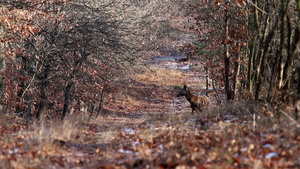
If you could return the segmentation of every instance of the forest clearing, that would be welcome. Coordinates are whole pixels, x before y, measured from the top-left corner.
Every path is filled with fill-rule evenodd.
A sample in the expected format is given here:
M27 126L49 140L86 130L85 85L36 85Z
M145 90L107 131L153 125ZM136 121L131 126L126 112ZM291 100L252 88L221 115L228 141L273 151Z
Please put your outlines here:
M262 169L267 168L300 168L300 125L299 121L300 99L300 0L270 0L266 1L250 0L181 0L125 1L106 0L102 1L60 0L39 1L33 0L5 0L0 3L0 148L0 168L10 169L67 168L174 168L178 169L195 168L207 169L242 168Z

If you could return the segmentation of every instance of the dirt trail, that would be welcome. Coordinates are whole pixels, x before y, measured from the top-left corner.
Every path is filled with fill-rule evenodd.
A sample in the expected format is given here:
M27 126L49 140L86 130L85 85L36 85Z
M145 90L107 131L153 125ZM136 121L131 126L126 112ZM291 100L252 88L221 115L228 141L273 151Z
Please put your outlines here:
M206 75L200 63L193 63L188 61L184 62L168 61L162 60L158 62L148 62L148 67L151 69L145 69L139 73L134 74L124 80L121 80L122 87L118 94L114 97L109 98L105 107L109 110L109 113L118 112L127 114L130 113L144 115L142 114L165 113L171 114L186 113L190 113L191 111L189 104L184 97L178 98L176 96L183 84L187 84L195 95L204 95L208 92L213 106L217 104L211 88L206 91Z
M299 152L300 137L296 129L287 125L279 129L273 118L263 116L258 110L257 105L233 103L226 107L192 115L190 106L185 98L176 98L177 89L185 83L192 88L193 93L200 95L205 93L205 75L201 66L187 62L175 62L164 61L157 63L149 63L151 70L147 69L120 80L119 84L121 88L119 92L108 96L104 111L98 118L93 118L88 122L88 114L69 118L62 123L53 122L50 126L34 125L26 129L20 129L1 124L0 129L11 129L6 134L5 139L0 140L0 166L7 168L145 168L273 168L300 168ZM252 115L254 111L261 118L256 120L256 129L253 124ZM211 101L215 99L210 95Z

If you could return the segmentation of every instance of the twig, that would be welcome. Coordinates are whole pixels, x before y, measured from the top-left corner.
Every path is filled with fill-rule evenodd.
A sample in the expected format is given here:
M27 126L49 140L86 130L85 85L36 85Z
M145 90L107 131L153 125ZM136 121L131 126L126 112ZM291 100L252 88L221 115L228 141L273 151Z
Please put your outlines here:
M212 83L213 89L215 92L215 96L216 98L218 103L221 104L221 100L218 93L218 89L216 89L215 79L214 81L212 78Z
M35 72L30 81L26 88L24 90L21 96L22 98L24 96L26 92L29 88L31 84L35 78L36 74L42 69L43 63L40 65L40 67L37 72Z
M249 3L259 10L260 11L265 14L269 14L268 13L259 8L257 5L248 0L247 1L247 3Z
M253 117L253 131L255 131L256 125L256 114L254 112Z
M289 120L295 124L298 124L298 122L289 115L287 114L289 113L284 112L286 111L280 110L280 113L284 114L287 118L288 117Z

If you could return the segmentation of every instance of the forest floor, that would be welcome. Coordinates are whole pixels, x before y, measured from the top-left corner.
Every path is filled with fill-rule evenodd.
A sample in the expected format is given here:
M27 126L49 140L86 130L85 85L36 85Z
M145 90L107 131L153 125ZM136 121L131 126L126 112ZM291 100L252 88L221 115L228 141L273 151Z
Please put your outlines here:
M196 168L300 168L300 131L299 124L291 122L286 116L278 116L264 105L253 102L231 102L230 104L217 106L212 91L208 91L212 104L210 110L192 114L189 104L184 97L176 98L175 96L185 82L191 88L193 93L199 95L205 93L205 77L200 64L181 63L165 61L157 63L149 62L149 69L144 69L138 73L134 73L120 80L120 91L109 96L101 115L88 121L88 114L77 116L70 116L62 123L52 121L42 124L36 123L26 126L22 118L6 114L0 118L0 168L83 168Z

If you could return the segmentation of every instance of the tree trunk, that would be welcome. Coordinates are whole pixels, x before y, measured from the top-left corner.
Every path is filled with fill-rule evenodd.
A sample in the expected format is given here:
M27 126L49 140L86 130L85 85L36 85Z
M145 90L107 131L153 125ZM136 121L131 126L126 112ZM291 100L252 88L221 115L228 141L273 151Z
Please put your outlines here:
M73 70L70 75L67 86L66 85L64 99L64 105L61 120L64 120L66 116L69 112L69 108L71 100L71 90L74 84L73 78L75 77L79 70L83 62L85 62L87 58L88 54L86 53L86 49L84 46L83 49L79 49L82 56L83 57L78 58L74 63Z
M40 118L40 116L43 112L45 108L47 100L47 96L46 92L47 92L48 81L48 77L50 70L50 66L48 63L45 67L44 73L42 78L41 80L40 97L40 101L38 107L38 109L36 115L36 119L39 120Z
M65 89L64 104L62 115L61 120L64 120L66 116L68 113L69 106L71 97L71 91L73 84L73 82L69 82Z
M210 80L209 76L209 72L210 71L206 70L206 77L205 75L206 79L206 96L208 96L209 86L209 78Z
M277 79L276 76L277 76L276 69L278 66L278 61L277 56L274 60L274 62L272 66L271 72L271 76L269 82L269 87L267 95L267 101L269 101L273 100L274 94L276 91L276 85L275 86L275 89L274 86L275 83L276 84L276 80Z
M300 67L298 67L297 70L298 78L297 91L297 99L300 99Z
M288 48L288 55L285 63L283 69L283 77L285 77L284 82L285 80L285 84L284 88L287 89L289 88L289 84L291 71L294 64L295 53L299 47L300 37L300 31L298 27L296 27L294 35L293 40L291 40L290 44ZM290 35L292 30L288 30L290 31L289 33Z
M300 0L295 0L297 4L297 9L300 16Z
M284 79L283 72L284 68L283 55L283 51L285 43L284 44L285 36L285 22L287 14L288 5L289 1L285 5L285 0L281 0L281 18L280 35L280 48L279 55L278 75L278 88L281 89L284 84L283 83L283 77ZM288 38L290 38L289 36ZM288 43L289 45L289 42Z
M225 6L225 15L224 17L225 27L224 48L224 52L225 50L224 57L224 63L225 67L224 80L225 90L227 101L231 100L233 99L232 90L230 86L229 76L230 68L230 58L229 51L227 43L229 39L229 13L228 9L229 7L229 3L230 2L226 1Z
M250 47L250 51L248 59L248 75L247 73L248 77L247 75L248 82L248 86L247 86L250 93L253 93L253 66L254 62L253 61L255 50L256 45L256 41L255 39L249 43L252 43L248 45Z
M284 4L283 0L280 2L282 3L281 10L281 14L280 18L281 22L280 29L280 44L279 48L276 52L276 56L274 60L274 62L272 66L270 79L269 82L269 87L267 95L267 100L269 101L273 100L277 98L277 91L280 87L281 89L282 82L283 78L282 80L283 74L282 75L283 65L282 61L284 56L283 50L284 49L285 33L285 26L286 10L283 4Z
M216 80L212 79L212 85L213 89L215 92L215 97L217 101L217 104L220 105L221 105L222 102L221 101L218 91L219 90L217 84L216 85Z
M240 59L239 50L236 55L237 55L236 58L236 60L234 64L235 68L234 66L234 79L233 83L234 81L233 88L234 92L234 96L233 96L235 100L238 100L240 96L239 95L239 90L241 85L239 77L240 73Z
M5 84L4 86L4 81L5 77L3 73L5 69L5 48L6 44L4 42L0 42L0 74L1 72L0 79L0 113L4 112L3 111L3 99ZM0 35L3 35L4 33L4 28L1 24L0 26Z
M254 16L255 22L255 26L257 30L258 36L261 37L261 28L259 22L259 18L258 9L256 8L254 8L254 12L255 18ZM255 7L256 6L258 6L258 0L254 0Z
M106 85L104 85L101 91L99 105L96 117L97 118L100 113L102 109L103 99L104 101L104 95L106 87Z
M276 29L278 25L278 18L276 18L274 25L273 25L271 30L267 33L267 36L264 43L263 49L262 56L260 56L260 59L258 64L261 65L257 68L256 81L255 98L256 100L259 99L260 94L261 86L262 85L264 81L264 77L266 72L265 73L265 68L267 64L267 56L269 52L269 49L271 42L273 39L274 38Z

